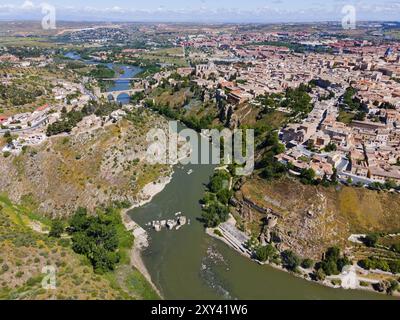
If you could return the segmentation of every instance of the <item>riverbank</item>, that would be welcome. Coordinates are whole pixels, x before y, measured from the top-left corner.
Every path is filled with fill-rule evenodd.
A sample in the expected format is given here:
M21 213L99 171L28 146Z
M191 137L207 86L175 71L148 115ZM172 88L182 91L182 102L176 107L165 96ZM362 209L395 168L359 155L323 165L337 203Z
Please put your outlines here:
M137 269L146 279L161 298L163 300L163 295L154 283L149 272L144 263L142 257L142 251L149 246L149 241L147 232L141 227L129 216L128 212L134 209L145 205L152 201L155 196L164 190L167 185L171 182L173 173L173 171L169 176L160 178L158 182L150 183L142 189L138 196L138 200L130 207L122 211L122 220L127 230L131 231L134 237L134 244L130 252L131 265Z
M245 234L236 227L236 221L231 215L227 222L216 228L207 228L206 232L209 236L219 240L246 258L260 265L266 265L280 271L288 273L298 278L327 287L335 289L354 290L359 290L371 292L378 294L384 292L377 292L370 286L362 286L361 282L367 282L372 285L380 282L377 280L366 278L370 273L355 265L350 266L340 274L336 276L327 276L325 280L321 281L313 280L308 276L312 271L311 269L307 270L300 267L300 272L298 273L291 272L280 265L272 263L263 263L253 258L249 250L244 247L243 238ZM393 297L399 297L400 293L394 292ZM340 281L340 285L334 284L335 279ZM363 275L357 275L358 270Z

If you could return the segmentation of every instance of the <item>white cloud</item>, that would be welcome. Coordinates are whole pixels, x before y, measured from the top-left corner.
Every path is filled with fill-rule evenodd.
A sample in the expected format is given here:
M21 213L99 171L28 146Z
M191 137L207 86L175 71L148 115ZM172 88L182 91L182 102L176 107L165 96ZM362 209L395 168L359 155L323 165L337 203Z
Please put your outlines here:
M267 0L265 5L258 8L250 9L238 9L233 6L229 7L207 7L207 3L203 0L200 7L187 6L186 8L174 9L169 9L167 5L152 9L142 9L140 10L127 7L114 6L106 7L107 8L81 5L75 6L69 4L57 6L57 10L60 16L73 20L86 19L107 19L161 21L193 21L206 19L216 21L301 21L309 21L325 19L330 20L336 20L341 17L341 13L342 2L347 0L335 0L334 4L327 5L323 0L315 0L311 7L295 8L281 7L282 0ZM384 19L390 15L391 19L396 18L400 18L400 0L389 0L373 3L360 0L356 0L355 5L359 14L370 19ZM27 0L19 4L0 4L0 14L12 18L22 17L27 18L40 14L40 10L44 4L35 4L34 1Z
M32 1L26 0L28 1L26 1L19 7L23 10L29 10L36 9L36 7Z

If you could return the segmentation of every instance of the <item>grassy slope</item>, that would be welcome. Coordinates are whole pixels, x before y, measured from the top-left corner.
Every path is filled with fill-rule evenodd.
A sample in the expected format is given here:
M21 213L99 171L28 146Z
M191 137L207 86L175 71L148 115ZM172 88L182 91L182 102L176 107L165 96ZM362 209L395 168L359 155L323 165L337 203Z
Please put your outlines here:
M36 204L39 211L47 214L67 216L79 206L87 207L92 210L102 204L118 198L123 200L127 198L131 201L144 186L159 177L167 175L169 171L169 167L165 165L150 165L143 159L146 146L144 142L147 133L152 127L159 126L160 120L152 116L146 117L142 114L142 120L133 124L126 120L117 125L111 125L91 133L66 137L54 137L48 142L36 148L29 148L26 153L14 157L4 158L0 160L5 165L0 171L4 172L4 179L0 184L14 202L20 202L27 198L31 198L32 207Z
M0 299L158 299L157 295L139 272L129 267L129 250L133 240L127 231L122 226L118 231L121 241L122 261L115 272L104 275L95 274L90 264L85 257L75 254L63 240L50 239L47 235L34 231L29 227L33 222L44 225L49 222L44 219L36 220L38 216L25 207L12 204L5 196L0 196ZM42 267L48 265L55 266L57 270L56 276L57 290L46 290L42 288L41 283L43 276Z

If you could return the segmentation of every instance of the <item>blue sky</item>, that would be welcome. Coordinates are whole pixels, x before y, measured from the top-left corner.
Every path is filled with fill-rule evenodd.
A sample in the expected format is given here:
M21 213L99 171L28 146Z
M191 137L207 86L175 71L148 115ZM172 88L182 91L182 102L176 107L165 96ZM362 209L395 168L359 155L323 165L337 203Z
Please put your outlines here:
M124 21L175 21L188 22L192 21L207 22L295 22L330 21L340 21L343 15L341 11L344 5L354 5L357 11L358 20L385 20L400 21L400 0L138 0L25 0L0 0L0 19L36 19L42 16L42 6L44 2L55 6L58 20L95 20Z

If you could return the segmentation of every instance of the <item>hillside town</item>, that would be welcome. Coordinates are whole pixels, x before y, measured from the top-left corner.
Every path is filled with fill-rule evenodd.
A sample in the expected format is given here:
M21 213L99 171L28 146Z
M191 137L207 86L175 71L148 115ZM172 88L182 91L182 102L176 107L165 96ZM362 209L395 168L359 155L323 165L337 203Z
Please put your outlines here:
M121 215L128 225L135 225L147 242L143 248L123 235L122 243L133 250L122 254L125 269L128 256L157 293L152 266L148 271L138 251L147 250L149 261L156 261L155 265L183 260L188 249L203 247L205 234L220 240L259 266L265 264L332 288L361 289L396 295L400 270L399 228L400 184L400 43L396 37L400 24L364 22L357 30L344 31L337 23L256 25L116 24L71 24L47 37L16 31L0 49L0 168L1 174L0 215L3 207L29 213L27 218L14 220L29 221L28 229L52 237L54 225L63 231L57 233L72 253L86 256L94 272L100 267L113 276L120 272L119 248L112 244L109 250L92 252L84 246L82 229L76 239L70 226L84 220L105 228L120 221L112 214ZM184 162L193 152L179 132L182 128L212 148L212 139L205 138L208 130L252 130L254 134L254 170L244 177L235 173L244 166L228 158L208 166ZM185 151L182 163L149 163L148 155L157 151L149 148L149 140L155 137L154 130L168 130L168 120L178 124L178 151ZM216 258L214 245L201 260L200 270L187 268L185 277L199 273L204 280L209 276L206 258ZM176 273L162 274L170 282ZM117 224L118 232L109 232L121 237L121 226ZM263 297L264 290L261 286L258 296ZM263 278L263 268L257 277ZM255 266L246 264L248 271Z
M191 82L204 89L207 99L224 99L232 106L248 103L253 104L261 95L284 92L289 88L296 88L302 84L317 83L310 93L314 108L305 119L299 119L280 130L280 138L288 150L276 157L280 162L291 165L293 174L297 174L303 169L312 168L320 178L325 176L329 178L335 173L343 181L351 181L368 185L373 182L383 183L387 181L400 182L399 158L400 136L399 126L400 118L400 44L394 43L377 45L367 40L339 39L335 37L320 37L305 32L279 33L254 33L215 35L211 33L178 37L173 42L185 52L192 66L161 70L135 84L133 88L155 89L166 79L175 86L178 82L170 77L174 71L182 77L190 77ZM3 148L3 152L20 152L23 145L37 144L46 139L44 132L46 126L60 119L62 107L66 107L70 110L75 106L81 107L94 97L80 84L62 81L53 84L52 95L57 104L40 106L32 112L0 117L3 135L7 130L21 134L18 139ZM44 68L54 60L49 56L41 56L37 58L21 59L7 52L0 55L0 61L21 68L37 67ZM286 46L272 45L284 41L309 49L301 53ZM343 97L349 88L353 90L348 100L357 102L357 110L352 110ZM118 58L140 54L144 50L124 49ZM110 52L101 51L91 57L100 61L105 59ZM0 80L6 86L10 81L9 75L3 74ZM343 121L341 114L351 115L354 111L357 116ZM75 95L73 100L67 102L67 95ZM232 127L238 127L241 123L231 123ZM113 34L113 29L108 29L108 33ZM335 150L324 151L328 147ZM118 35L121 30L115 29Z

